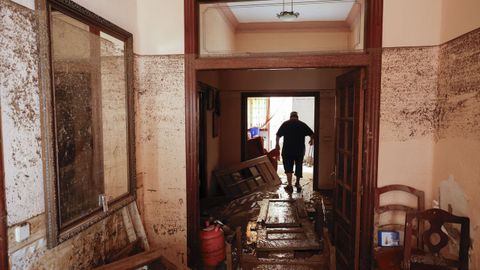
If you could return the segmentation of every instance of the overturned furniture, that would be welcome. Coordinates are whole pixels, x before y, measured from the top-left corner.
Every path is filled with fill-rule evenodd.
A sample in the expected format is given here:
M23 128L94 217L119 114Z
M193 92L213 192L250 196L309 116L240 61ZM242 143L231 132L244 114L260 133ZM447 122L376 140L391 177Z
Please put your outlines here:
M242 247L238 246L241 268L244 269L265 269L294 266L300 266L304 269L335 269L335 250L330 241L326 230L320 229L311 222L306 211L303 199L271 199L262 201L260 213L257 219L256 225L247 229L255 231L256 236L254 242L256 243L255 252L251 254L242 253ZM241 235L240 228L237 228L237 246L241 241ZM249 230L246 234L252 234Z
M237 164L233 166L215 171L214 174L216 180L227 197L236 198L251 193L264 187L278 185L282 184L278 175L267 156L262 156L257 158L245 161Z

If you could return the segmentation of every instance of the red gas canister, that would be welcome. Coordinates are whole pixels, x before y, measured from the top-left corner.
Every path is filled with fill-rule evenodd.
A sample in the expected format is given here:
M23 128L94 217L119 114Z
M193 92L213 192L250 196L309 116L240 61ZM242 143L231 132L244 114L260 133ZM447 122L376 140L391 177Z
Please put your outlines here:
M200 231L201 250L203 262L205 266L215 267L216 266L225 259L226 253L225 249L224 234L222 230L219 225L211 225Z

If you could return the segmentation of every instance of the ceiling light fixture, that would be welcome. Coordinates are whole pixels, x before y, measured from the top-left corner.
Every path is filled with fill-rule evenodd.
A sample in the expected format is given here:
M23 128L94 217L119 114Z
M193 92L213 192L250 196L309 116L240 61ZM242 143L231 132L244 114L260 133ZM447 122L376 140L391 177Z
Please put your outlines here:
M285 0L283 0L283 11L277 14L277 18L283 21L292 21L298 18L299 17L299 13L293 11L293 0L291 0L291 9L290 11L286 11L285 8Z

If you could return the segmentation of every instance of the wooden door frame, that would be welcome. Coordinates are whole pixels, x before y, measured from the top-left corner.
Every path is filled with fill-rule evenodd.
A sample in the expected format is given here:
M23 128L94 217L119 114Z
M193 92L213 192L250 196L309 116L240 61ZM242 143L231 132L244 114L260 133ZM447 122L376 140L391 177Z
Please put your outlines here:
M316 190L318 186L318 168L317 164L319 156L319 126L320 122L319 115L320 90L302 90L294 91L268 90L263 91L257 91L241 92L241 97L241 160L244 161L245 153L246 137L243 135L247 133L247 102L246 102L249 97L313 97L314 99L314 158L313 186L314 190Z
M199 58L199 0L184 0L185 60L185 95L186 155L187 228L188 265L194 267L199 260L198 237L200 227L197 171L196 118L195 112L197 71L204 70L247 69L293 68L365 67L367 71L368 85L365 95L363 157L363 172L362 183L363 187L361 231L360 269L370 269L373 237L373 206L374 190L377 185L379 133L381 70L383 17L383 0L366 0L364 42L364 53L343 53L323 55L304 55L300 54L290 55L271 55L240 57L219 57ZM225 0L203 0L202 3L215 3L226 2Z

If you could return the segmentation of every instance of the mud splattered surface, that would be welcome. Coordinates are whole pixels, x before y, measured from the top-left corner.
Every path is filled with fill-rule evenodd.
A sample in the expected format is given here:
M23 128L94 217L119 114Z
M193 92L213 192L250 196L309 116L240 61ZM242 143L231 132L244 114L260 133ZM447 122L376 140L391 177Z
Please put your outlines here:
M439 106L444 114L438 132L439 138L458 137L480 140L480 29L476 30L447 43L440 48L439 93Z
M43 238L31 245L17 251L11 257L11 269L33 269L37 270L74 269L89 269L104 264L108 253L113 251L118 250L127 245L128 241L126 230L123 224L123 219L120 211L91 227L81 234L73 238L50 250L46 249L46 240Z
M39 101L38 73L39 57L37 45L37 35L38 29L33 11L10 2L0 0L0 76L2 121L6 180L6 186L8 221L9 226L27 220L44 212L43 172L41 154L40 108ZM11 269L89 269L103 263L107 253L125 246L128 241L121 214L113 214L73 238L50 250L46 249L46 240L43 238L26 247L16 251L10 256Z
M383 56L381 114L381 142L393 142L385 148L380 147L379 162L379 175L388 170L388 175L398 178L400 183L417 178L430 184L433 182L433 194L429 195L429 188L424 189L427 195L436 198L438 190L442 192L441 182L447 178L454 178L463 191L458 193L448 184L447 189L452 189L448 196L440 195L439 201L443 203L448 202L448 198L454 192L451 204L454 210L470 217L472 224L478 224L477 206L479 169L478 146L480 139L480 28L448 42L442 46L415 48L394 48L384 49ZM475 269L479 261L478 244L474 240L470 267ZM404 148L417 142L419 146L407 148L412 151L397 159L388 157L400 154L390 150ZM398 161L405 163L406 159L420 165L413 166L407 170L399 170ZM414 153L418 148L427 150L435 155L418 155ZM475 238L478 228L472 226L470 236ZM432 169L424 168L432 163ZM379 180L387 178L384 174ZM466 198L462 199L464 190Z
M435 47L427 47L423 48L385 48L382 57L382 63L381 122L381 126L380 135L382 140L391 141L405 141L419 137L430 136L434 135L438 125L439 117L437 102L437 85L439 58L439 49Z
M136 56L135 61L135 68L136 128L137 174L139 178L139 182L143 184L144 198L143 212L147 236L152 246L164 249L166 256L180 268L184 268L186 263L186 202L185 147L185 135L184 60L183 56Z
M38 79L38 73L37 26L33 11L8 1L0 1L0 77L3 139L4 147L6 191L7 199L8 224L11 225L44 212L43 181L42 174L40 118Z
M460 137L478 140L480 136L480 28L443 45L434 47L402 48L385 48L383 52L382 69L381 126L381 139L388 141L404 141L420 137L433 135L435 140L451 137Z

